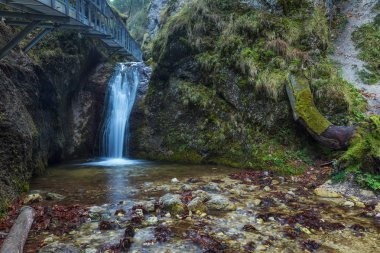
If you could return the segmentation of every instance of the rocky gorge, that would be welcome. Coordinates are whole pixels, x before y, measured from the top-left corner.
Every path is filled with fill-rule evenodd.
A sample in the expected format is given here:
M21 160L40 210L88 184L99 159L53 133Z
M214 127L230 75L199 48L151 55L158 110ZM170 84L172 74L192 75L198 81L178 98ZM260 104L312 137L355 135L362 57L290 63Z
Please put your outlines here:
M341 1L315 0L288 1L234 0L152 0L148 1L114 0L112 4L144 51L144 63L128 63L131 59L111 53L98 40L84 37L82 33L55 31L27 54L22 52L22 45L0 62L0 187L0 246L25 205L32 207L36 214L23 252L330 252L379 252L380 197L380 120L375 107L378 99L379 3L362 4L355 0ZM104 138L112 125L121 147L121 155L104 154L102 145L113 143L114 139ZM349 128L349 137L338 145L326 146L317 139L327 137ZM0 47L10 40L18 30L7 25L7 19L0 22ZM308 92L288 92L294 79ZM119 104L133 96L134 106ZM118 108L109 107L113 99L119 103ZM360 7L360 15L352 14Z

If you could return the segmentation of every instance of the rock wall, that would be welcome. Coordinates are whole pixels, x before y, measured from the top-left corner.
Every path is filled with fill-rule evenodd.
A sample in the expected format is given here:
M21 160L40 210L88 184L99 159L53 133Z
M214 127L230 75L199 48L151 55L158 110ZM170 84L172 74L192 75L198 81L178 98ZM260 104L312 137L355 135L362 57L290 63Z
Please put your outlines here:
M140 127L134 129L132 136L132 150L136 157L163 160L215 163L247 168L261 168L277 170L287 173L299 173L305 166L305 162L314 159L316 144L294 122L285 89L285 85L291 72L298 71L309 77L318 109L335 124L347 124L352 120L353 110L361 110L361 101L358 93L354 91L337 75L338 71L326 56L328 47L328 22L325 10L309 2L304 6L292 5L289 12L265 12L248 7L236 1L217 1L198 0L183 9L177 14L167 19L152 46L152 58L155 66L147 95L138 105L140 113L134 115L133 121Z
M77 158L92 155L97 144L97 133L102 112L107 80L113 69L112 65L102 63L104 59L102 53L97 50L93 41L81 39L77 34L63 34L59 33L51 36L30 52L34 59L25 54L18 47L0 62L0 198L0 210L19 193L28 189L28 181L32 175L42 173L49 163L55 163L66 159ZM0 27L0 46L13 37L14 31L1 22Z

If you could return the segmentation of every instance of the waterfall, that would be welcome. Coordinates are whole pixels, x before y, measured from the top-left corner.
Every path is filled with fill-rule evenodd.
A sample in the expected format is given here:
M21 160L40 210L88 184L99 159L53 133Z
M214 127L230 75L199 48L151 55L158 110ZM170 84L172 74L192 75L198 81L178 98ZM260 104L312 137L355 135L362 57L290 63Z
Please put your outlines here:
M136 96L138 84L140 83L138 63L119 63L116 68L114 74L109 83L108 94L108 100L106 116L101 145L102 149L102 155L105 157L115 159L121 159L123 156L128 154L129 126L129 120Z

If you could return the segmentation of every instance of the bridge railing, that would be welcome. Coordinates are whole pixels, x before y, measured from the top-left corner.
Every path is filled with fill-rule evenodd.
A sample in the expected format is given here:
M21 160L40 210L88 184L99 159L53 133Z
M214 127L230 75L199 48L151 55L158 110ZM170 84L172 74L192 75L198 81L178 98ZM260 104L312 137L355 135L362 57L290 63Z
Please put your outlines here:
M114 11L106 0L37 0L43 3L78 21L84 25L92 27L92 29L101 34L108 35L110 40L114 40L117 44L115 47L119 46L122 50L124 48L138 60L142 60L142 53L139 45L132 37L128 31L125 24L119 14Z

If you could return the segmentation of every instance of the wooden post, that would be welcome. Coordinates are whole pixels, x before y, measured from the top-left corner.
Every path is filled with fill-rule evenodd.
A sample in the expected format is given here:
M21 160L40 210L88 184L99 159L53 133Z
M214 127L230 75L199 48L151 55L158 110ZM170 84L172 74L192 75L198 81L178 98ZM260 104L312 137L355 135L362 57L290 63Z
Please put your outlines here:
M22 253L26 241L31 227L35 217L35 211L33 208L26 206L21 209L21 212L16 220L9 233L0 250L0 253Z

